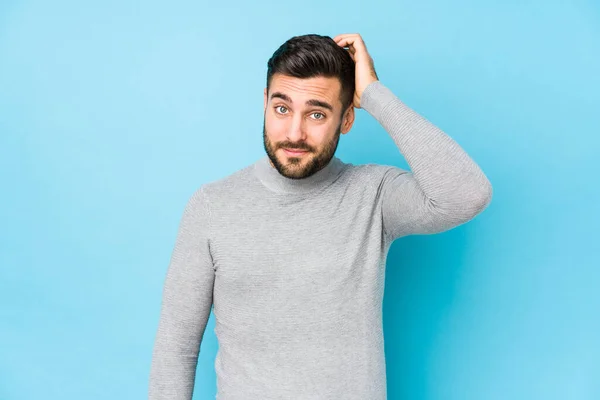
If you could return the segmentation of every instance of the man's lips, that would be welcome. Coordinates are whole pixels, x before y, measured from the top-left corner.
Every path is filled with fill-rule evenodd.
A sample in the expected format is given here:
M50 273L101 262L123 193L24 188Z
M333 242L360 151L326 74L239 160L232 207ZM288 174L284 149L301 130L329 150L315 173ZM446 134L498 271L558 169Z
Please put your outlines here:
M289 155L302 155L308 153L308 151L307 150L297 149L293 149L283 148L284 151Z

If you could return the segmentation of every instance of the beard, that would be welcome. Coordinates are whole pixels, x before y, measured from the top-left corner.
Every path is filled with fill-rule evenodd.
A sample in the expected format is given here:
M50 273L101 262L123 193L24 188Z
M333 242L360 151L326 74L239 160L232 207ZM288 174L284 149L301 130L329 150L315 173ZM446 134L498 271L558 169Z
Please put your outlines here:
M314 174L329 164L334 155L338 145L341 131L341 121L338 126L333 139L324 145L320 151L315 151L307 147L302 143L296 143L282 142L276 146L269 139L266 130L265 122L263 119L263 140L264 148L271 162L280 174L291 179L301 179L306 178ZM281 160L276 156L276 151L284 147L302 150L306 150L308 153L295 157L283 155Z

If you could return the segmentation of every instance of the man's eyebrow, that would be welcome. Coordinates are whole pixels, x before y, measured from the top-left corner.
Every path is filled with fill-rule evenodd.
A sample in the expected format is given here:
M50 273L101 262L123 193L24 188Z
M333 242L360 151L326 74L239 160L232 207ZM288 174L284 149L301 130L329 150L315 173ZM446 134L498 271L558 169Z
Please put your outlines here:
M311 100L306 101L306 105L320 107L327 109L333 112L333 106L327 102L315 99L311 99ZM275 92L271 94L271 99L276 98L280 98L289 103L293 103L293 102L290 97L285 94L281 92Z

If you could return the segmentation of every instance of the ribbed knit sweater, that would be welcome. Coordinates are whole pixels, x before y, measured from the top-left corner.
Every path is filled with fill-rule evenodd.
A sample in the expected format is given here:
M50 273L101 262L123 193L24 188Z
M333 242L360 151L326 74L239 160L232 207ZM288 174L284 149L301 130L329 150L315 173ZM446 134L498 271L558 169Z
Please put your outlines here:
M217 400L242 400L298 399L307 400L386 400L386 371L382 319L382 306L387 252L392 242L402 236L443 232L469 221L486 208L492 197L491 184L480 168L452 138L406 105L380 81L368 85L361 96L361 107L377 120L392 139L409 166L409 170L387 165L345 163L335 156L324 168L308 178L291 179L279 174L266 156L224 178L199 185L189 199L183 212L164 285L159 323L154 346L149 385L149 400L191 400L199 351L211 309L215 317L215 331L219 346L214 365L217 378Z

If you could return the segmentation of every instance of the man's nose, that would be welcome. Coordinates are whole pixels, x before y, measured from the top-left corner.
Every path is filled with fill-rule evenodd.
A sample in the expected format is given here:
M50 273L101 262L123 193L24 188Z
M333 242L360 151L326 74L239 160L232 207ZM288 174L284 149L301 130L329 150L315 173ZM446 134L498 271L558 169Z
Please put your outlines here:
M305 140L307 136L306 133L306 125L304 120L301 115L297 117L295 116L288 132L288 139L292 142L300 142Z

